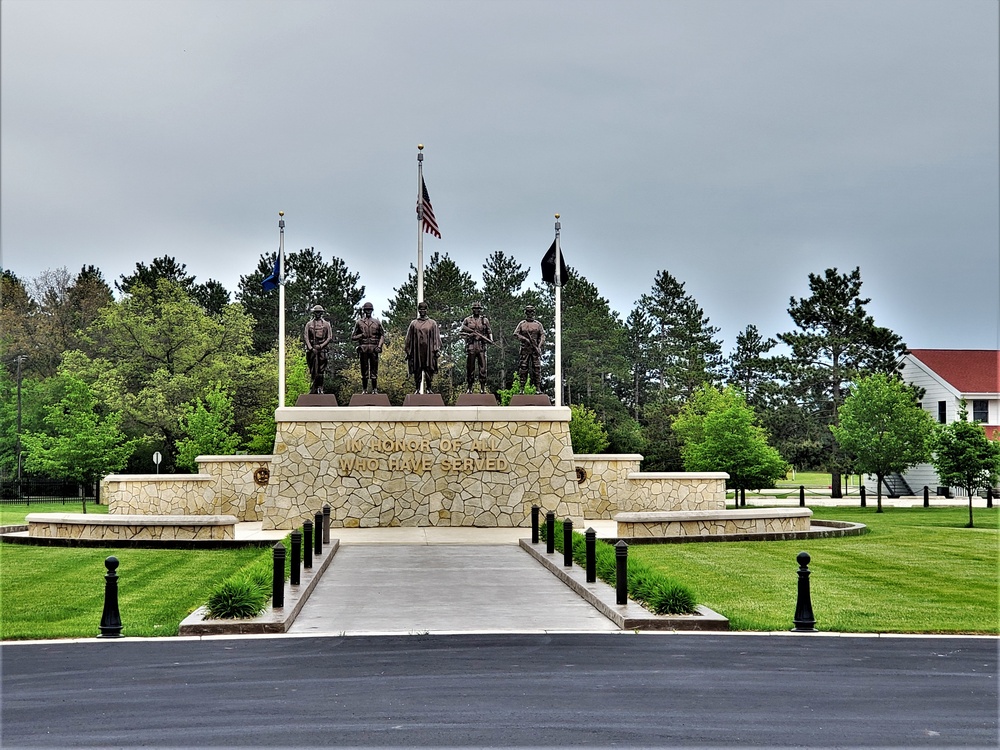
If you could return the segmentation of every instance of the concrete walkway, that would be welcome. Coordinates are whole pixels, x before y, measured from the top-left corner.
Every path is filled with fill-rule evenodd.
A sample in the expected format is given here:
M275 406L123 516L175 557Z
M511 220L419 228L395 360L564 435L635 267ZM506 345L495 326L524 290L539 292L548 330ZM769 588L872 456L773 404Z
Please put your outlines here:
M462 535L433 533L463 530L419 528L433 541L414 544L397 541L387 543L351 542L337 530L342 545L288 632L292 634L326 635L539 632L613 632L619 628L513 543L471 544L458 541L440 541L444 538L460 539ZM484 532L516 533L518 538L527 536L524 529L467 529L464 535L472 540Z

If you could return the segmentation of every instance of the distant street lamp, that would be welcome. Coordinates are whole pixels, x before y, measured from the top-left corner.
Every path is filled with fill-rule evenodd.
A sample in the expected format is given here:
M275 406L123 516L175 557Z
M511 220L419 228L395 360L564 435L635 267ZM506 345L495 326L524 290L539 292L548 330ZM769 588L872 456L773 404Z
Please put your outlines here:
M15 357L17 367L16 372L17 386L17 412L16 437L17 477L19 491L22 474L22 456L21 439L22 413L21 385L22 379L22 363L28 358L23 353Z

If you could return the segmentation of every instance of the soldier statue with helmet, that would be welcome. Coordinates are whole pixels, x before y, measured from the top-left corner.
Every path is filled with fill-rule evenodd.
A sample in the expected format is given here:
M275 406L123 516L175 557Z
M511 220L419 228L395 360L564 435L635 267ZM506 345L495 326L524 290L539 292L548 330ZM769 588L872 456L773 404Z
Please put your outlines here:
M326 313L323 307L317 304L311 308L312 319L307 322L303 334L305 345L307 361L311 377L311 394L324 394L324 380L328 362L328 350L333 338L332 325L322 317Z
M369 381L372 394L378 393L378 378L379 356L383 348L385 334L381 322L376 318L372 317L373 309L372 303L366 302L362 307L361 316L356 323L351 338L357 345L362 381L362 393L369 393Z

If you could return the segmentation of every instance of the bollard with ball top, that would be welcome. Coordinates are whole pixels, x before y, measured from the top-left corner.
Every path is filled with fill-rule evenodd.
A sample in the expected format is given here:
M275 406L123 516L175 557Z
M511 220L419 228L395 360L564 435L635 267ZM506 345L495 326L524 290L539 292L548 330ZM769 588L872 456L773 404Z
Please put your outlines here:
M798 575L798 584L796 608L793 620L794 627L791 632L816 632L815 623L816 623L811 604L810 588L808 564L811 558L807 552L803 551L798 554L796 559L799 564Z
M104 608L99 626L100 633L98 637L109 638L121 637L123 627L119 611L118 596L118 578L116 571L120 561L113 555L105 559L105 565L108 572L106 576Z

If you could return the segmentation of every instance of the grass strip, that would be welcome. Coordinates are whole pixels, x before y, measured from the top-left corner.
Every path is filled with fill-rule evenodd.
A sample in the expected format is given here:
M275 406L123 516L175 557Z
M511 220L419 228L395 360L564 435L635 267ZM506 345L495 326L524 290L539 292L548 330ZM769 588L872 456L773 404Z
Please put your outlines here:
M828 507L813 510L816 518L867 523L870 532L862 536L788 541L639 545L629 547L630 566L633 558L693 587L699 602L729 617L732 629L762 631L791 629L798 581L796 555L805 549L811 556L811 597L818 630L873 633L884 632L1000 634L998 575L1000 552L997 509L975 509L976 528L965 529L969 511L961 507L927 508L887 508L879 515L871 508Z
M207 600L207 608L209 616L215 619L239 619L255 617L265 610L273 592L273 550L253 561L228 577L211 590ZM291 563L290 555L286 555L284 566L284 581L290 577ZM291 546L291 538L289 534L281 541L287 552Z
M255 547L203 550L181 550L114 548L40 547L16 544L0 544L0 639L76 638L96 636L103 611L106 568L103 560L112 555L119 559L119 607L125 636L176 636L181 621L206 601L212 589L218 582L263 557L270 560L271 550Z
M627 586L628 596L656 614L692 614L696 612L697 602L691 590L648 564L629 558L627 573L628 577ZM595 572L599 579L613 586L617 586L617 568L615 547L597 539L595 546ZM586 539L584 535L574 531L572 535L572 555L575 562L582 567L586 567ZM554 525L554 546L560 553L564 552L564 531L562 521L555 520ZM545 537L547 523L543 522L539 531Z
M83 513L82 503L76 500L57 501L33 501L29 504L25 503L0 503L0 526L21 525L26 523L25 517L30 513ZM88 514L107 514L108 510L107 505L88 502L85 509Z

